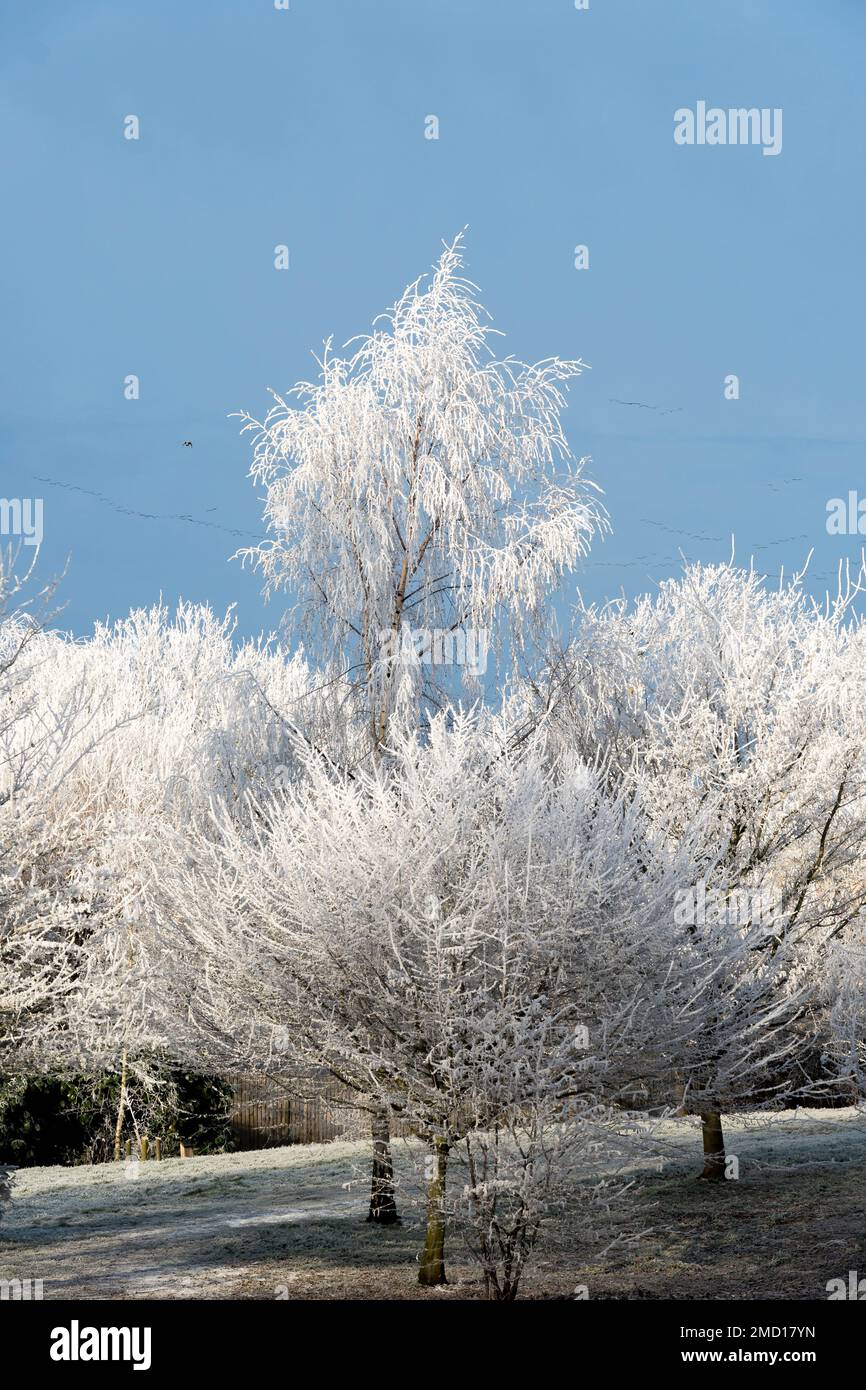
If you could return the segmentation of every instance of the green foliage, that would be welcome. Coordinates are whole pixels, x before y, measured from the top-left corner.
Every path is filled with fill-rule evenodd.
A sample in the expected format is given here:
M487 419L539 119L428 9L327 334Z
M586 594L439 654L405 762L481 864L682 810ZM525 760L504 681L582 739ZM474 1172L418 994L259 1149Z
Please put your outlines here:
M120 1072L105 1072L90 1076L51 1076L0 1078L0 1161L21 1166L111 1161L120 1093ZM127 1096L121 1142L132 1141L134 1150L141 1135L161 1140L163 1157L178 1155L180 1141L193 1146L198 1154L224 1152L236 1146L229 1125L232 1091L221 1079L166 1069L148 1060L147 1067L131 1067L127 1082Z

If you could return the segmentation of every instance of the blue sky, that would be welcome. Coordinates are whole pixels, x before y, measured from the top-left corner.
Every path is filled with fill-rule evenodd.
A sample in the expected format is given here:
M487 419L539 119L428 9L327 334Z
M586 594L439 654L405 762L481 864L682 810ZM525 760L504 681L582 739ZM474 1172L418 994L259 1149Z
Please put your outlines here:
M728 557L733 532L739 558L775 573L796 566L814 546L813 587L820 590L865 538L826 535L826 500L866 488L862 342L866 311L864 180L866 6L859 0L591 0L588 12L562 0L293 0L287 13L268 0L63 0L0 10L0 164L6 212L1 226L0 495L45 498L44 574L70 561L62 623L77 632L162 596L237 605L243 633L276 626L282 608L262 603L257 577L228 558L247 534L261 533L261 505L247 476L249 449L229 411L268 409L267 387L283 390L312 370L311 350L357 333L436 257L442 241L468 223L468 267L511 352L523 358L582 356L593 368L574 384L566 423L574 452L591 455L615 533L595 549L580 582L588 599L645 590L679 568L678 552L708 561ZM783 149L775 158L752 146L676 146L673 112L697 104L783 109ZM290 246L291 269L274 270L274 245ZM140 117L140 140L122 138L126 115ZM574 270L575 245L589 246L590 269ZM124 399L124 377L140 377L140 400ZM740 400L724 399L724 377L740 377ZM423 138L427 115L439 116L440 139Z

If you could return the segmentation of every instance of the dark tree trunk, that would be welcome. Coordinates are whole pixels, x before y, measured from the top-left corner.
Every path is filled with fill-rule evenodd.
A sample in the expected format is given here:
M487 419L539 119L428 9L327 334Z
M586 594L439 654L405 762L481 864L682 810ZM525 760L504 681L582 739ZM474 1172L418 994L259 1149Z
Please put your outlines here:
M700 1178L713 1181L724 1180L726 1163L722 1118L720 1112L709 1112L702 1116L702 1126L704 1161L704 1167Z
M371 1131L373 1143L373 1161L370 1206L367 1221L381 1224L394 1224L400 1220L396 1207L390 1137L389 1117L386 1110L380 1108L374 1112L371 1122Z
M419 1270L419 1283L424 1286L438 1286L446 1283L444 1256L445 1228L444 1213L444 1201L447 1169L448 1147L444 1141L436 1141L431 1154L432 1169L427 1188L427 1219L425 1243Z
M122 1154L122 1132L126 1099L128 1053L125 1047L122 1053L122 1060L118 1109L115 1127L114 1148L114 1161L120 1161Z

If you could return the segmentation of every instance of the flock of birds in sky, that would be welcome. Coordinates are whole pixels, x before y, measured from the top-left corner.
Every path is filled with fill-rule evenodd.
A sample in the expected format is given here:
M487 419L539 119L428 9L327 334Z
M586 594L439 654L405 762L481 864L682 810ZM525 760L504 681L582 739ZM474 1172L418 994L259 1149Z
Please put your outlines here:
M262 540L266 538L260 534L202 519L187 513L156 513L125 506L100 492L43 475L31 474L36 480L47 485L81 493L90 496L123 515L154 521L178 521L220 531L238 538ZM660 558L656 552L651 552L628 560L605 561L593 560L586 562L596 567L625 568L647 563L660 564L676 564L685 557L664 556ZM673 527L650 518L642 517L641 522L673 535L703 543L721 544L723 538ZM659 417L683 412L684 407L663 407L643 402L609 398L612 404L657 412ZM751 548L756 552L791 543L809 541L806 533L755 544ZM804 478L799 475L767 483L768 488L777 493L782 491L782 487L802 482ZM178 444L185 449L194 448L192 439L182 439ZM213 513L219 509L215 506L204 509L206 513ZM813 579L826 580L828 576L814 575Z

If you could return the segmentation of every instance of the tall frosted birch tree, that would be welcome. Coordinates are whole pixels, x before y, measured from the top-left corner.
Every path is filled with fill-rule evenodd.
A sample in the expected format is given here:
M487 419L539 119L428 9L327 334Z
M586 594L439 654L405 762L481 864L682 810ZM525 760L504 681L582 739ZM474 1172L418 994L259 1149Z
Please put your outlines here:
M587 552L593 535L606 528L606 515L584 473L586 460L573 459L562 428L563 386L584 369L583 361L554 358L530 365L492 353L493 330L462 271L460 236L442 254L431 275L412 284L347 357L334 356L326 343L317 381L300 383L259 422L244 413L244 429L255 434L251 477L264 487L268 539L239 553L263 573L267 592L286 591L294 599L288 618L294 632L310 640L315 659L343 677L363 708L373 749L383 746L395 715L415 728L442 699L453 675L477 676L481 651L500 652L505 639L518 648L534 625L544 623L550 593Z

